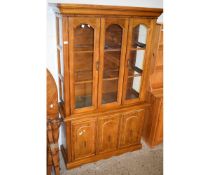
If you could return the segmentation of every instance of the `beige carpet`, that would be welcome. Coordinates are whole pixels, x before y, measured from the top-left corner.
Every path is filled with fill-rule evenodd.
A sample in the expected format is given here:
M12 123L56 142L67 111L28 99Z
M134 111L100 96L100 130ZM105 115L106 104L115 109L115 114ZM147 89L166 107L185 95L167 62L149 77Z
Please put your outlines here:
M85 164L85 165L70 170L66 170L62 156L60 156L60 169L61 175L162 175L163 173L163 144L159 145L152 149L143 143L143 148L140 150L123 154L119 156L115 156L108 159L101 160L94 163Z

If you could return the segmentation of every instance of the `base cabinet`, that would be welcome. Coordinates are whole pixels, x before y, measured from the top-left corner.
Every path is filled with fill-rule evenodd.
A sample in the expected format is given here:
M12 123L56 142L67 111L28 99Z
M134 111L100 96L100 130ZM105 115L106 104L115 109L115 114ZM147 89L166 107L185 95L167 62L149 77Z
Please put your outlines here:
M73 144L72 150L73 160L75 160L91 156L95 154L95 136L96 138L95 131L96 121L94 120L88 120L86 121L80 121L72 122L72 146Z
M112 114L102 115L84 117L83 119L75 119L70 121L70 125L66 125L66 129L71 131L71 137L66 139L70 139L70 143L67 147L68 150L70 150L72 156L68 158L68 162L66 159L67 167L74 167L80 165L84 163L95 161L99 159L109 157L121 153L134 150L141 148L141 137L144 119L145 108L140 110L134 110L123 112L116 113ZM67 152L65 150L63 153ZM63 156L66 157L66 155Z

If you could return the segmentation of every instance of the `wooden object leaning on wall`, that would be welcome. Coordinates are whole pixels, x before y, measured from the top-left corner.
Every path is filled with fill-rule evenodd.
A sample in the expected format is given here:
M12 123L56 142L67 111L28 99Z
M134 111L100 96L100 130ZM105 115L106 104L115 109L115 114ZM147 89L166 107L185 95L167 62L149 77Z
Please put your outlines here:
M51 175L52 174L52 170L54 169L55 175L59 175L60 174L59 169L59 150L58 146L59 130L60 123L59 119L58 106L58 94L57 90L56 83L51 73L50 73L47 68L47 114L47 175Z
M150 86L150 90L148 98L149 103L151 103L151 106L149 111L148 109L145 119L144 127L143 132L143 137L146 142L149 146L153 147L161 143L162 143L163 139L163 25L161 24L157 24L156 27L156 31L153 48L154 48L152 64L151 65L152 69L151 67Z

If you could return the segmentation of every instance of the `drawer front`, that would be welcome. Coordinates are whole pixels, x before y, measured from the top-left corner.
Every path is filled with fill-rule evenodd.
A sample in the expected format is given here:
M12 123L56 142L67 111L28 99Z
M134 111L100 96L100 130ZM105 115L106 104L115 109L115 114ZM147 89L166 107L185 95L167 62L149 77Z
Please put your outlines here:
M98 149L99 153L111 151L116 150L118 145L119 126L120 120L120 115L111 115L113 116L109 116L102 118L100 118L98 122Z
M120 147L124 147L132 145L139 144L140 142L142 130L144 117L144 110L140 110L142 111L136 111L123 114L123 116L121 122L120 142Z
M91 156L95 154L95 136L96 136L95 132L96 124L96 120L94 119L95 120L80 121L72 122L72 131L71 135L72 141L72 150L73 160L76 160L82 158Z

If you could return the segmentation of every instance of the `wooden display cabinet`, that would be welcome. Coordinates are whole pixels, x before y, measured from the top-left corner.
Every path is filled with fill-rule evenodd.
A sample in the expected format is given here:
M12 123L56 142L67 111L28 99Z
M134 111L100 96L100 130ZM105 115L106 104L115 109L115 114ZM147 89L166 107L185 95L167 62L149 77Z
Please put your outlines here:
M67 168L78 166L82 164L141 148L141 135L143 126L145 111L150 104L146 102L147 96L152 50L152 45L154 34L154 29L157 18L162 12L162 9L158 9L134 7L106 6L95 5L56 4L57 35L58 71L59 77L59 88L60 112L63 117L65 122L62 126L62 144L61 149Z

